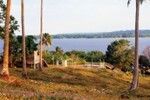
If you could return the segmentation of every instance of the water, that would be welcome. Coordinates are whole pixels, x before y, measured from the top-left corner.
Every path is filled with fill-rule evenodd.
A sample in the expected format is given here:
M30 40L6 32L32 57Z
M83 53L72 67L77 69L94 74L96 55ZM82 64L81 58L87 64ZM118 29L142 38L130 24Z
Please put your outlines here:
M50 50L56 50L54 49L58 46L60 47L65 51L70 51L74 50L89 51L98 50L104 52L104 54L107 49L107 46L112 42L116 40L122 39L120 38L99 38L97 39L54 39L52 42L52 47L51 45ZM140 46L139 50L140 48L140 52L141 54L144 49L145 48L148 46L150 46L150 38L140 38ZM134 38L124 38L128 40L129 40L131 45L134 46Z
M52 50L56 50L54 49L58 46L60 47L65 51L79 50L84 51L90 51L97 50L101 51L105 53L106 49L107 51L107 46L112 42L116 40L118 40L121 38L101 38L97 39L53 39L52 44L50 48L47 49ZM140 52L141 54L144 49L145 48L148 46L150 46L150 38L140 38L140 44L139 42L140 46ZM134 45L134 38L127 38L125 39L129 40L131 45ZM3 43L1 39L0 41L0 52L2 52L3 48Z
M3 49L3 42L0 38L0 53L2 53Z

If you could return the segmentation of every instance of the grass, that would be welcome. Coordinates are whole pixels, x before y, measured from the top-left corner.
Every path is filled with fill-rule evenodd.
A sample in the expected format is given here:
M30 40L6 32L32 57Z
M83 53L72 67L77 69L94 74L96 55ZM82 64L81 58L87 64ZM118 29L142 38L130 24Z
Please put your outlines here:
M150 99L150 78L148 77L144 77L140 76L140 86L137 91L129 93L127 90L130 84L131 77L131 73L124 73L118 70L114 70L114 71L106 69L95 69L89 68L91 69L79 67L81 68L75 68L67 67L69 68L53 67L50 68L46 68L43 72L36 71L38 70L28 69L28 73L29 79L23 79L21 76L22 69L17 68L15 69L10 69L11 76L12 76L17 80L11 83L8 83L0 79L0 98L1 100L10 99L26 99L53 100L113 100L128 99L135 100L139 99L148 100Z

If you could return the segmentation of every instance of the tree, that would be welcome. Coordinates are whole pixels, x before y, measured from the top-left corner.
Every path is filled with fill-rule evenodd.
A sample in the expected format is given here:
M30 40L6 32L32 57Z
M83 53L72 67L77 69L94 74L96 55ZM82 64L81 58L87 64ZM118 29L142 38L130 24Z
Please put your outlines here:
M131 69L131 67L133 64L133 60L134 60L133 56L134 56L133 48L131 46L130 48L129 41L127 40L122 39L120 40L117 41L117 40L113 42L109 45L108 46L106 53L106 56L105 61L109 63L114 65L115 66L116 66L122 70L125 71L129 71L127 70Z
M79 58L86 59L87 55L88 54L84 51L77 51L73 50L73 51L66 52L65 54L69 56L71 56L73 54L79 57Z
M27 74L26 61L26 45L25 34L24 21L24 0L21 0L21 16L22 30L22 47L23 61L23 75L26 79L27 78Z
M130 88L129 90L132 91L137 89L138 85L139 81L138 83L139 79L139 21L140 7L140 3L144 3L142 2L146 0L135 0L136 5L135 18L135 62L134 67L133 76ZM130 4L131 0L128 0L128 6Z
M52 42L52 38L48 33L44 33L42 39L42 47L44 50L43 51L45 52L46 45L48 48L50 46ZM40 42L41 42L41 41L40 40Z
M56 57L54 57L56 61L56 65L59 65L59 62L62 60L63 56L63 51L60 47L56 47L55 50L54 56Z
M142 67L150 67L150 61L146 56L142 55L139 57L139 63L141 66Z
M88 52L86 57L86 61L91 62L98 62L102 61L104 56L102 52L98 51L90 51L92 52Z
M30 35L26 36L26 40L25 38L26 42L26 50L27 56L33 54L34 51L37 50L38 43L37 45L36 40L37 42L36 37L32 36L33 35ZM18 50L22 49L21 48L22 44L22 36L17 36L16 39L17 44L20 44L17 46L21 45L20 46L19 48L18 46ZM15 47L15 46L14 45L14 47Z
M12 50L13 46L12 45L15 37L14 34L16 30L18 30L19 27L18 22L17 20L16 22L16 20L11 14L10 19L10 27L9 42L9 55L10 53L9 58L9 67L10 67L14 66L11 64L13 64L12 60L13 58L13 54ZM0 13L0 38L4 39L4 34L5 36L4 32L5 34L5 26L6 12L6 6L3 1L4 0L0 0L0 10L1 8Z
M52 39L51 35L47 34L49 33L44 33L43 36L42 41L42 45L48 46L52 44Z
M14 65L15 64L17 66L22 67L23 60L22 57L23 59L22 49L23 45L22 47L22 36L18 36L14 38L12 44L11 43L12 47L11 50L13 55L12 60ZM35 37L31 35L29 35L25 37L26 42L25 46L26 44L26 56L27 58L31 57L34 52L35 51L39 48L37 48L38 44L35 42L37 41Z
M41 0L41 14L40 23L41 21L40 26L40 41L41 39L40 46L40 66L39 70L42 71L43 64L42 63L42 48L43 42L42 44L43 34L43 0Z
M1 71L1 75L2 75L9 78L9 68L8 70L9 66L9 37L10 29L9 31L10 27L10 16L11 4L11 0L7 0L6 16L5 23L5 30L4 43L4 47L3 62L3 66Z

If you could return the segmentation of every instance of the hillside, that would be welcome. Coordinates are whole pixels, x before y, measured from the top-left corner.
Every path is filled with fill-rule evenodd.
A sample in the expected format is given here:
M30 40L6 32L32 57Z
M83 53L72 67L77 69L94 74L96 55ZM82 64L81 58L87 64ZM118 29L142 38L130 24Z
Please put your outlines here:
M113 70L115 71L105 69L101 69L97 70L98 69L77 68L57 68L52 67L52 68L45 69L43 72L39 72L34 70L28 69L29 80L26 80L21 77L21 73L22 69L10 69L11 73L11 78L15 80L15 81L10 83L6 83L4 80L0 79L0 98L1 100L10 99L23 99L27 98L34 99L40 99L61 100L92 100L108 100L106 99L112 100L116 100L121 98L128 98L135 99L139 98L140 100L142 99L146 99L150 98L150 78L148 77L140 77L140 87L136 93L132 93L124 92L127 90L130 83L130 74L126 74L121 72L118 70Z
M104 32L90 33L71 33L63 34L53 35L53 38L60 38L58 39L65 38L111 38L126 37L124 38L129 37L134 37L134 30L128 30L124 31L120 31L108 32ZM150 30L142 30L141 29L140 34L141 32L140 37L150 37Z

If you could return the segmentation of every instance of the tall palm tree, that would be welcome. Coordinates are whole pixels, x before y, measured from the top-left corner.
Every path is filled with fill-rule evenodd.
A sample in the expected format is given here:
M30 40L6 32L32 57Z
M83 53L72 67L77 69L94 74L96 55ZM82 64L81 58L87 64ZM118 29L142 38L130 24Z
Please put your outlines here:
M136 5L135 20L135 62L133 74L133 77L129 91L130 90L133 91L131 90L136 90L138 88L139 76L139 22L140 8L140 3L141 3L145 0L135 0ZM130 4L131 0L128 0L128 4Z
M9 78L9 37L10 29L9 31L10 27L10 16L11 4L11 0L7 0L6 16L5 23L5 28L4 43L4 47L3 62L3 66L1 72L2 75L8 78Z
M21 17L22 31L22 47L23 61L23 75L26 79L27 78L27 74L26 63L26 44L25 33L24 20L24 0L21 0Z
M39 70L42 71L43 64L42 63L42 46L43 42L42 44L43 34L43 0L41 0L41 10L40 23L40 41L41 39L40 46L40 66Z

